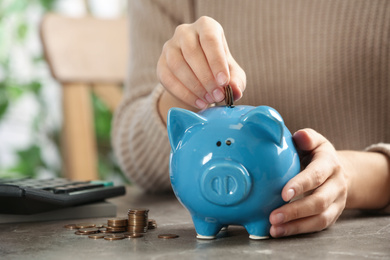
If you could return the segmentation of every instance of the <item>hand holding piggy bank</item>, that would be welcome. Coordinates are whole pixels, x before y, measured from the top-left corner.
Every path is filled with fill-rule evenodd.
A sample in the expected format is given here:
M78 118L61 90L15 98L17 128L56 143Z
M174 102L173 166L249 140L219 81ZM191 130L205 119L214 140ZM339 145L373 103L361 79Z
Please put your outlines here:
M169 111L167 124L168 134L171 146L170 167L170 177L172 186L176 196L191 214L198 238L203 239L214 239L223 226L234 225L240 225L244 226L252 239L261 239L269 237L270 224L268 219L271 212L285 203L281 197L281 191L285 184L300 171L300 164L298 155L293 143L292 137L278 112L272 108L265 106L254 107L250 106L239 106L229 107L221 106L207 109L197 114L187 110L177 108L173 108Z

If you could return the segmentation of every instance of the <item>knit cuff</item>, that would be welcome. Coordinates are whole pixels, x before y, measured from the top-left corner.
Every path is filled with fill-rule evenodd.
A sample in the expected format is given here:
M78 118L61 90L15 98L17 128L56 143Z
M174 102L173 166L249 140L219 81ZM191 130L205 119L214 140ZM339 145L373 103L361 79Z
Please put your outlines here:
M374 144L366 148L365 151L374 152L378 152L382 153L386 155L390 158L390 144L384 143L377 143L379 144Z
M365 151L372 152L377 152L381 153L385 155L390 159L390 144L384 143L377 143L379 144L374 144L366 148ZM390 214L390 204L387 206L378 212L380 213L389 214Z

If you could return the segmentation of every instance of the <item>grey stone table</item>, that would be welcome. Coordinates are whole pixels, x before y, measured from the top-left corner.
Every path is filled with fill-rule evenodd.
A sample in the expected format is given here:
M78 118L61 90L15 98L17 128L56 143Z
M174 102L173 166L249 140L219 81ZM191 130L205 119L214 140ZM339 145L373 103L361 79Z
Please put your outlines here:
M37 222L33 223L0 224L0 259L128 259L246 259L390 259L390 216L381 216L364 214L358 211L345 211L339 220L330 228L322 232L279 239L272 239L256 241L249 239L246 231L240 226L230 226L227 232L221 232L215 240L206 241L195 239L196 234L190 216L172 194L158 195L146 195L131 186L125 196L109 200L117 206L118 216L126 216L128 208L144 207L150 209L149 216L157 221L158 228L147 232L142 238L113 241L99 240L92 240L85 236L76 236L73 231L63 228L64 224L85 222L104 223L107 218ZM172 239L160 239L156 236L163 233L176 233L180 238Z

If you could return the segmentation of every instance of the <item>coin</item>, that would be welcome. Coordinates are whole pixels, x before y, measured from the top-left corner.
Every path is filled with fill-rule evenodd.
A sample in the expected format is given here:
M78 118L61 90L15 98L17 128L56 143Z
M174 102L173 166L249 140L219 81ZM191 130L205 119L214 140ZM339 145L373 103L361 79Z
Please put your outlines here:
M83 228L90 228L95 227L95 224L91 223L78 223L80 224L76 224L76 228L78 229Z
M128 218L113 218L107 219L107 224L82 223L76 224L68 224L63 227L71 230L78 229L75 233L77 235L88 235L89 238L93 239L118 240L126 238L139 238L144 236L148 229L153 229L157 227L157 222L153 219L148 219L149 209L143 208L128 209ZM161 234L158 238L166 238L166 239L179 237L174 234ZM128 232L123 234L124 231Z
M146 215L145 217L138 219L129 218L128 225L131 225L135 223L147 223Z
M83 233L79 231L76 231L75 234L78 235L90 235L87 233Z
M92 239L102 239L106 236L102 234L94 234L87 236Z
M108 227L107 226L106 231L113 233L123 232L126 231L126 227Z
M127 231L131 233L143 233L147 232L148 226L148 215L149 209L143 208L133 208L128 210L128 222Z
M153 219L149 219L148 222L148 229L153 229L157 228L157 224L155 220Z
M128 226L127 229L128 232L133 233L145 233L147 232L147 228L140 226L142 227Z
M105 228L101 228L100 230L99 228L99 233L104 233L104 234L108 233L112 233Z
M125 218L116 218L114 219L108 219L107 221L107 225L111 227L124 227L128 225L128 220Z
M149 209L145 208L134 208L136 209L133 208L131 209L130 210L129 208L128 213L137 212L149 212Z
M97 228L81 228L83 229L79 229L78 232L86 234L91 234L98 233L99 231L99 229Z
M231 107L233 107L233 99L234 101L232 89L230 85L226 85L228 86L225 86L225 100L226 106Z
M125 238L126 237L122 234L110 234L112 235L108 235L104 236L105 241L106 240L111 240L109 241L116 240L120 240Z
M63 227L66 228L70 230L78 229L76 228L76 224L68 224Z
M169 239L171 239L179 237L178 235L174 234L162 234L158 235L158 238Z
M133 221L147 221L148 215L129 215L128 220L128 222Z
M128 212L128 216L141 216L148 215L149 210L147 209L130 209Z
M128 220L141 220L145 219L145 217L149 216L146 214L137 215L131 214L130 216L129 214Z
M143 234L137 233L124 233L123 235L127 238L138 238L143 237Z
M127 227L133 226L136 227L136 226L139 227L147 227L148 223L143 221L141 222L134 222L130 223Z

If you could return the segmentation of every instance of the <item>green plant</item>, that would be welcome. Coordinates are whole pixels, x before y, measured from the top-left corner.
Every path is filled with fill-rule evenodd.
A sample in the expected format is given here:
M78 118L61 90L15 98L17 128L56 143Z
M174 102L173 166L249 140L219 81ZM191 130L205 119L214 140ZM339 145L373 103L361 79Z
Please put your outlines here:
M42 13L52 8L54 1L33 1L21 0L19 1L2 1L0 4L0 71L2 75L0 75L0 123L4 123L5 134L12 118L7 118L10 109L27 96L32 96L37 105L38 111L31 121L30 130L33 139L39 139L39 133L42 129L40 122L45 118L47 109L41 93L42 88L41 79L33 74L27 75L29 73L20 73L20 70L27 70L32 67L39 66L43 62L42 54L33 50L29 51L24 48L33 40L32 34L37 33L37 24L30 21L32 17L27 15L31 8L36 8ZM6 152L12 153L16 159L13 165L0 165L0 172L1 176L10 176L14 177L29 176L35 176L38 168L48 168L48 166L42 158L41 148L38 140L27 143L24 147ZM18 64L21 54L28 54L23 61L24 65ZM55 174L59 174L59 167L51 167L50 170ZM55 136L55 131L49 134Z
M5 151L12 158L11 162L4 163L0 148L0 177L35 177L43 175L61 176L60 135L61 121L55 111L61 109L60 87L51 77L42 52L38 35L39 21L45 12L52 11L56 8L56 0L1 0L0 5L0 129L6 129L0 132L0 145L6 142L2 138L17 137L9 127L12 123L24 131L19 135L27 140L21 145L11 146ZM96 136L99 150L99 162L98 166L100 178L126 181L115 162L110 143L110 135L112 114L97 97L93 95L92 99L94 107ZM20 108L20 104L27 104L35 108ZM58 94L53 97L53 91ZM29 135L27 139L23 135ZM34 110L33 114L30 110Z

